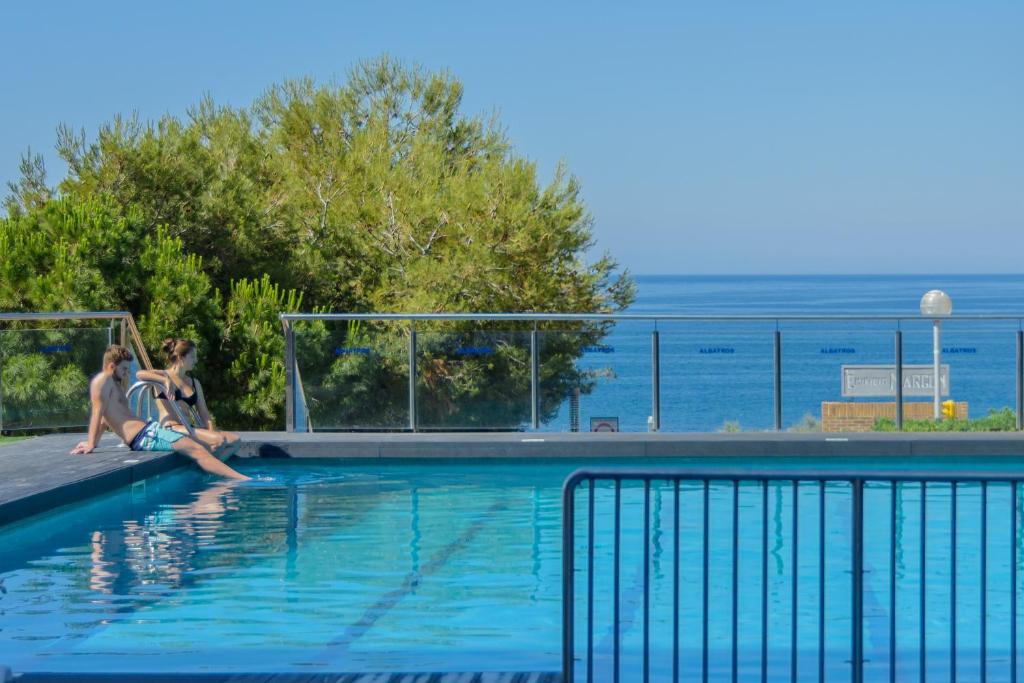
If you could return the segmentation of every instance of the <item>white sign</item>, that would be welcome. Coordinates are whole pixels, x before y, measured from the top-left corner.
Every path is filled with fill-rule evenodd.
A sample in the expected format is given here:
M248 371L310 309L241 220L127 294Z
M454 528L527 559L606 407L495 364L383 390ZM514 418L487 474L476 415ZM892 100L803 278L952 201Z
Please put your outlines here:
M896 397L896 374L894 365L842 365L841 370L842 397ZM934 395L934 367L930 365L903 365L903 397L930 397ZM943 363L940 368L940 395L949 396L950 389L949 378L949 366Z

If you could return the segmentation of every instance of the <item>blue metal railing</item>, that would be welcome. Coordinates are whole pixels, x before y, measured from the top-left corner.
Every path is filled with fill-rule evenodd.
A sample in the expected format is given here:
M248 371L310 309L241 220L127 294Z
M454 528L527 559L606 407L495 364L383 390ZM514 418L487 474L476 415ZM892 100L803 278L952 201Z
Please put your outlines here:
M1017 608L1021 471L979 471L954 474L920 470L727 469L692 467L685 470L578 470L568 477L563 488L563 681L736 680L757 671L757 680L835 680L840 677L861 683L870 661L872 680L907 681L913 668L917 680L989 680L990 621L999 627L999 661L1005 664L1005 644L1009 642L1009 668L999 679L1017 682ZM769 489L779 492L774 518L776 534L785 533L784 515L789 514L789 601L769 599L769 557L783 563L783 556L769 546ZM1004 558L993 561L988 547L1002 544L991 532L990 513L1007 513L1010 542ZM681 574L700 567L700 595L689 611L681 604ZM806 520L816 510L816 538L814 559L800 556L800 520ZM680 621L700 617L699 651L681 648ZM826 629L849 620L850 631L839 639L849 648L841 657L826 649ZM662 556L671 558L671 605L667 605L666 564L652 557L652 522ZM721 631L712 643L708 623L728 605L728 637ZM740 510L760 510L760 534L753 535ZM818 595L812 610L800 587L816 576ZM690 520L680 516L681 494L697 498ZM712 559L712 543L728 546L724 571ZM871 616L865 617L865 577L873 572ZM671 509L652 510L651 490L671 499ZM1009 505L990 503L992 484L1009 494ZM751 554L759 557L760 586L750 585ZM905 589L897 603L897 586L909 583L917 592L909 609ZM980 526L977 537L965 535L964 513ZM977 493L979 508L962 503L968 488ZM710 604L712 579L719 599L727 582L730 596ZM919 556L916 568L902 553L912 550L915 539ZM988 565L1001 567L1006 576L992 583ZM800 513L799 498L816 498L817 505ZM634 569L632 583L624 590L623 567ZM611 568L604 557L595 571L595 554L606 554L611 547ZM813 615L818 634L801 633L800 627L811 623ZM594 592L596 583L608 584L610 572L611 593ZM865 655L865 633L872 634L872 656ZM976 603L967 601L958 587L978 596ZM920 496L919 504L901 499L905 493ZM634 555L623 559L624 536ZM949 565L937 560L948 544ZM968 627L975 628L965 649L963 636ZM871 507L865 514L865 492L870 487ZM897 618L913 621L909 628L898 628ZM652 562L658 569L661 584L652 579ZM652 624L653 608L659 608L660 623ZM726 499L732 513L717 514ZM760 633L751 638L751 625L759 622ZM719 507L711 508L712 493L718 494ZM709 665L712 653L720 663L715 670ZM652 604L652 587L663 600ZM865 567L866 557L874 558L873 570ZM633 503L623 506L627 487ZM883 577L887 573L887 590L879 590ZM784 506L782 492L787 492L792 502ZM957 547L973 546L958 557ZM691 669L689 677L680 670L684 663ZM788 657L785 674L777 671ZM642 528L642 545L634 536ZM837 560L847 568L835 572ZM741 621L748 637L740 638ZM948 597L941 611L934 606ZM597 606L605 618L594 618ZM711 536L711 525L722 533ZM747 611L740 611L741 594ZM935 638L947 628L948 637Z

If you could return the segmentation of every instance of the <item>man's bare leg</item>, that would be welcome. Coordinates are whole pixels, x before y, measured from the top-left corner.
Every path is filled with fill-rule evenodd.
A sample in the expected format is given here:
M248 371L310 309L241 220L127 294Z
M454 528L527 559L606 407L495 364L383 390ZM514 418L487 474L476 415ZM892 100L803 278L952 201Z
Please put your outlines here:
M251 478L236 471L211 454L204 446L189 437L184 437L177 440L173 445L174 450L191 458L206 472L227 478L241 480L250 480Z

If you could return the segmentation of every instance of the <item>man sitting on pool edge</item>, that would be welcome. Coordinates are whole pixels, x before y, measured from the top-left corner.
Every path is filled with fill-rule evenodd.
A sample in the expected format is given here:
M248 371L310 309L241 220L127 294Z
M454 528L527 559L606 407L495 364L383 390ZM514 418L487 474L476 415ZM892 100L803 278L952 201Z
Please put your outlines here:
M251 479L236 471L215 457L203 446L184 434L160 427L158 421L143 421L132 414L122 384L130 372L131 353L125 346L111 345L105 352L103 358L103 370L92 379L90 387L91 414L87 441L80 442L70 453L74 455L91 453L98 445L105 424L135 451L174 451L190 457L206 472L227 478L245 480Z

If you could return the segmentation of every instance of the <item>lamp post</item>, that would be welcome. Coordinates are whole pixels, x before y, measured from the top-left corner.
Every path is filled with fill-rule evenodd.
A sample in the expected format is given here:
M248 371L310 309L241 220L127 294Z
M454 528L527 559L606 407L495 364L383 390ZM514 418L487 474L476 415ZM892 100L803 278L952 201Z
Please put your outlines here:
M920 302L920 311L922 315L933 319L933 381L934 419L938 420L940 416L940 364L941 358L940 325L942 317L948 317L952 311L952 303L950 297L945 293L939 290L931 290L924 294Z

